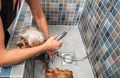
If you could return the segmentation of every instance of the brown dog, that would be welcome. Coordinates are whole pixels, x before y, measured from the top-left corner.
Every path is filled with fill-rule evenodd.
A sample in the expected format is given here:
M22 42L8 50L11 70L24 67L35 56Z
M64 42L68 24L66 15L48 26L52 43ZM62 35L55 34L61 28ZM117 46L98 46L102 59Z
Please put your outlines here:
M45 74L45 78L73 78L73 74L72 71L68 70L61 70L57 68L53 69L48 69L47 73L46 71Z

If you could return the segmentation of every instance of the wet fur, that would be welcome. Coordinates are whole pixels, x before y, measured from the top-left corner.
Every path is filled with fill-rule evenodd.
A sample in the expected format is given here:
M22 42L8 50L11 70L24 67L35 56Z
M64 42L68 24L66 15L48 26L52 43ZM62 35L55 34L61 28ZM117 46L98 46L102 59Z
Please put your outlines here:
M46 73L45 71L45 78L73 78L73 72L69 70L61 70L57 68L53 69L49 69Z
M17 43L17 44L20 48L24 48L37 46L43 44L45 42L45 38L42 32L40 31L36 28L32 26L31 26L29 27L28 27L19 33L19 37L20 39Z

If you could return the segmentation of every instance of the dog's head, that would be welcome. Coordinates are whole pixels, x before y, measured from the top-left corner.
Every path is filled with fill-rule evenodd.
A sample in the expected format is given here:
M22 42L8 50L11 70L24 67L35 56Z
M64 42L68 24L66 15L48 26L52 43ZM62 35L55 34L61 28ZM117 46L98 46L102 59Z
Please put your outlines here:
M19 33L19 37L20 39L17 43L17 44L20 48L31 47L37 46L43 44L45 40L45 38L42 32L40 31L36 28L32 26L30 26L28 27Z
M72 71L68 70L61 70L57 68L53 69L48 69L47 73L46 71L45 74L45 78L73 78L73 74Z

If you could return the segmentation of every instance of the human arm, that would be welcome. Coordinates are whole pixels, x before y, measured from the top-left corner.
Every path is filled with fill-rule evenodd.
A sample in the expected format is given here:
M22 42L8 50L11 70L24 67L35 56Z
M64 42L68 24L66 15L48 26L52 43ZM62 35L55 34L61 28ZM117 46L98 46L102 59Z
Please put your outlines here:
M49 37L49 32L47 24L46 19L41 6L40 4L40 0L26 0L26 1L30 7L30 8L32 12L33 17L37 24L39 28L44 34L47 40ZM54 51L50 52L50 50L48 53L50 58L53 58L54 56Z
M7 50L5 49L4 40L4 32L1 17L0 19L0 37L1 35L0 41L0 45L1 43L0 48L0 57L1 61L0 62L0 66L2 66L14 64L18 63L27 59L31 57L41 53L48 50L50 51L54 51L58 49L62 43L62 41L57 41L55 40L56 36L54 36L48 39L43 45L35 47L22 49Z
M37 24L39 28L44 34L47 40L49 37L49 33L47 24L46 19L41 6L40 4L40 0L26 0L26 1L30 7L30 8L32 12L33 17Z
M5 40L5 36L2 22L1 15L0 16L0 37L1 35L0 40L0 66L4 66L18 63L23 61L31 57L44 52L49 50L50 51L54 51L58 49L62 43L62 41L57 41L55 40L56 36L54 36L48 39L43 45L35 47L30 48L20 49L7 50L5 47L4 40ZM1 9L1 0L0 1L0 11Z

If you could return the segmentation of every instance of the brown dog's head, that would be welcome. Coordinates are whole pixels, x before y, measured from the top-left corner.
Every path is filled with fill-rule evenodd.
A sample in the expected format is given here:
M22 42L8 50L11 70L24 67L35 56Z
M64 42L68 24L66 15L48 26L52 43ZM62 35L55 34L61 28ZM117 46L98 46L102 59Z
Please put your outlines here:
M20 41L17 42L17 45L21 48L32 47L40 45L44 43L45 39L45 38L43 34L43 33L36 28L32 26L30 26L28 27L19 33Z
M72 71L68 70L61 70L57 68L53 69L49 69L46 73L45 71L45 78L73 78L73 74Z

